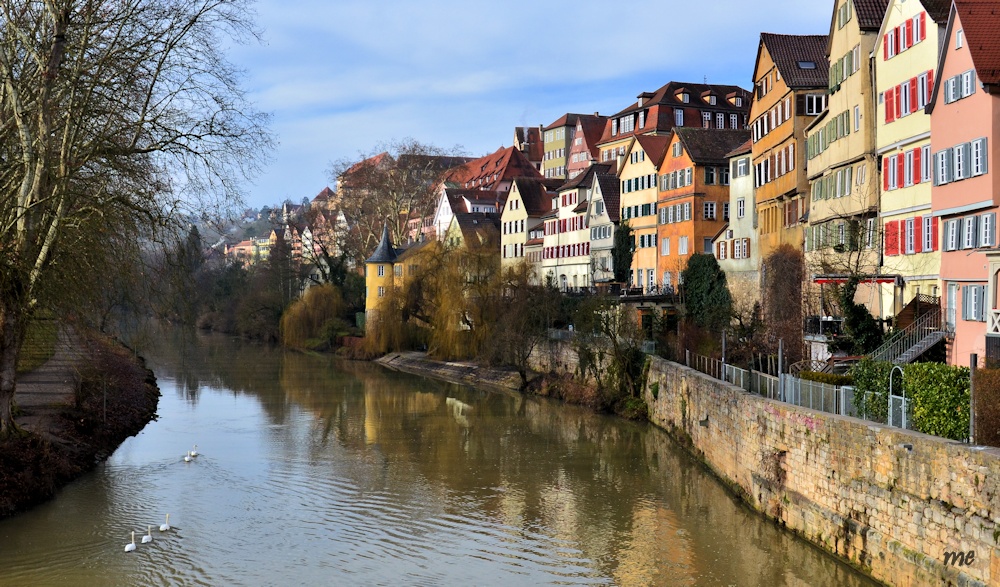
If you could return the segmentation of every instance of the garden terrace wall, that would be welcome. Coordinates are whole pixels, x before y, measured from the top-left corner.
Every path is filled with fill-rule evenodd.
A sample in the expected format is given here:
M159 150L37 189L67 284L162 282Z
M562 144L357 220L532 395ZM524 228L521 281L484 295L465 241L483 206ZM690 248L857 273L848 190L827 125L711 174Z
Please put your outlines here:
M750 505L803 537L848 560L877 579L895 585L1000 585L1000 450L975 447L927 435L810 410L756 396L688 368L653 357L645 390L651 422L670 431ZM962 565L947 553L971 553L973 557Z

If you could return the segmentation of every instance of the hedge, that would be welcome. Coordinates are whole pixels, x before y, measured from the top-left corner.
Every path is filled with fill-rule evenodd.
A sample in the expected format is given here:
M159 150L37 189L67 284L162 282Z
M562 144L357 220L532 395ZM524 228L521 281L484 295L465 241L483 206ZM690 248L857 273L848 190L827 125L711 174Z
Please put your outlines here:
M970 370L966 367L957 367L936 363L919 363L904 366L903 385L908 397L913 398L912 411L914 427L918 431L955 440L964 440L968 438L970 405Z

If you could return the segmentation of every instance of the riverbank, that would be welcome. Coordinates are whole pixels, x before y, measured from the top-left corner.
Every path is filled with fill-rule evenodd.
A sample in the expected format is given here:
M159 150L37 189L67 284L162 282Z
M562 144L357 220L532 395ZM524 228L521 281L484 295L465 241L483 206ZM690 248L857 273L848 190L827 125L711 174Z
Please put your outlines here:
M971 446L949 440L814 411L756 396L690 369L659 358L652 358L644 393L650 422L666 431L701 461L748 506L831 554L886 584L982 586L1000 583L1000 449ZM497 376L472 363L439 363L418 352L387 356L378 362L407 371L463 383L480 384L480 377L497 381ZM574 369L572 352L546 354L549 360L536 368L561 368L567 377Z
M17 412L16 421L25 433L0 442L0 519L17 514L49 499L60 489L107 458L125 439L138 433L155 415L159 394L153 374L146 368L142 359L120 345L102 336L64 328L59 333L53 356L43 365L19 377L16 393Z

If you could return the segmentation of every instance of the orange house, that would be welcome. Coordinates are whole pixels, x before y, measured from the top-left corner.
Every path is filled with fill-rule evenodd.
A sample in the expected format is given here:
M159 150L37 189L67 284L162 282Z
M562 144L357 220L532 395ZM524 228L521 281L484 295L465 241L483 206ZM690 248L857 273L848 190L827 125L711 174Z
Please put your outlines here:
M712 241L729 219L729 186L730 172L726 155L750 139L750 132L746 130L724 130L689 128L676 128L659 167L659 179L657 205L658 262L657 270L662 286L675 287L679 282L679 273L685 269L690 256L697 253L713 254Z

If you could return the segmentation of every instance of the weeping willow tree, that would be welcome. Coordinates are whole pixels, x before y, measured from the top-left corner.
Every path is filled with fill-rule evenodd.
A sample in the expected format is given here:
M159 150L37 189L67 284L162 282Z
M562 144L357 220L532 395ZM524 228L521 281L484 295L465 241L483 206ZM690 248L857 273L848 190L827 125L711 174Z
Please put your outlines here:
M341 318L347 308L339 288L329 283L309 288L303 297L291 304L282 315L280 326L281 337L284 345L296 348L310 348L322 344L332 344L336 333L335 328L345 322Z
M403 255L396 261L404 266L401 281L388 290L372 323L367 327L368 336L367 349L372 352L399 350L418 341L426 343L430 356L445 360L458 360L485 356L487 348L494 344L497 325L502 307L501 298L503 290L501 277L498 232L488 229L478 232L473 239L460 245L445 246L435 242L412 255ZM415 329L421 330L423 334L416 334Z

